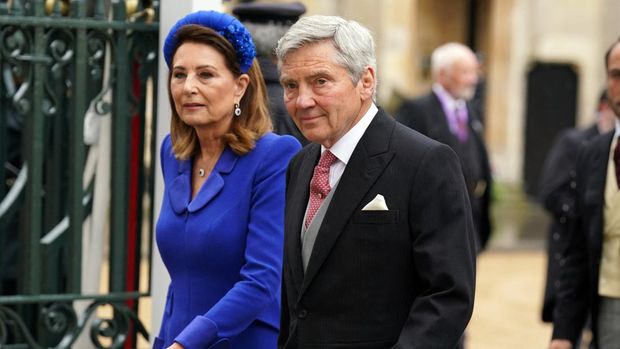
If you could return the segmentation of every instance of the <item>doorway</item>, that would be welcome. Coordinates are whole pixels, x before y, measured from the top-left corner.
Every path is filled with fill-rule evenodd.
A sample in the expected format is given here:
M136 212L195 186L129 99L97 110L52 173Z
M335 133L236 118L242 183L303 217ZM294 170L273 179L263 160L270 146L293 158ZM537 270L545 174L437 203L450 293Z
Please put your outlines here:
M576 123L576 104L578 89L578 77L573 66L568 64L544 63L535 63L528 73L527 87L524 166L524 191L531 196L536 196L538 192L538 182L541 169L546 156L556 137L561 130L574 127Z

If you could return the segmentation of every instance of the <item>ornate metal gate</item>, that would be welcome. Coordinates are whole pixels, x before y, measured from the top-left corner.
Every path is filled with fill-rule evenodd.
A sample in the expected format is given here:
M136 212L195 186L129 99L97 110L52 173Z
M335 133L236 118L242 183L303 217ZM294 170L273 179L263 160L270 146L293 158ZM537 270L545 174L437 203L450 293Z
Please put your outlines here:
M0 189L0 348L67 348L73 346L79 336L90 331L90 341L97 347L135 347L137 333L148 339L148 335L137 316L138 299L149 295L150 290L139 288L141 261L150 261L150 227L152 223L151 194L153 190L153 170L151 163L155 148L152 132L154 125L158 45L158 0L10 0L0 2ZM102 293L85 286L85 278L100 280L103 265L109 267L109 277ZM104 304L112 307L111 317L105 319L99 311ZM80 301L88 301L81 311L76 304Z

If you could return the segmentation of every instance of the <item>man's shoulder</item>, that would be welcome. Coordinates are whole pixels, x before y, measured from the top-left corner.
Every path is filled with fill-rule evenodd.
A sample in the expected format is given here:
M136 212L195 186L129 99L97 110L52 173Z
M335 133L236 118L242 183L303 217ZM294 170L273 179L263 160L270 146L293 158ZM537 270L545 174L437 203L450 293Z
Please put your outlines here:
M612 140L613 140L614 132L612 131L607 133L596 136L584 145L578 149L577 164L577 173L581 172L588 171L592 162L602 157L606 157L609 153Z
M400 122L409 127L420 130L423 130L427 128L427 124L432 121L432 115L434 115L436 110L440 108L440 105L435 95L431 91L428 94L405 100L401 105L395 114L396 119Z
M443 144L403 124L397 123L392 136L393 138L391 142L393 149L397 152L401 151L407 153L423 153L429 150L443 146Z
M394 157L391 164L396 170L391 172L395 178L412 178L411 174L418 178L423 178L430 183L434 183L454 175L455 168L460 172L459 161L457 156L453 149L448 146L403 125L397 124L394 129L390 143L390 150L394 152Z
M437 103L437 98L433 92L430 92L423 95L407 99L403 103L403 107L406 107L418 109L426 109L431 108Z
M562 130L557 137L557 144L562 142L570 144L581 145L586 142L590 141L598 135L595 131L593 133L593 128L591 127L586 129L574 128L570 128Z
M306 157L316 153L317 154L317 156L320 151L320 145L315 143L309 143L306 145L293 156L289 163L289 169L294 168Z
M594 137L585 145L583 149L584 153L590 153L588 154L597 153L603 151L608 151L614 136L614 131L612 131L607 133L601 134Z

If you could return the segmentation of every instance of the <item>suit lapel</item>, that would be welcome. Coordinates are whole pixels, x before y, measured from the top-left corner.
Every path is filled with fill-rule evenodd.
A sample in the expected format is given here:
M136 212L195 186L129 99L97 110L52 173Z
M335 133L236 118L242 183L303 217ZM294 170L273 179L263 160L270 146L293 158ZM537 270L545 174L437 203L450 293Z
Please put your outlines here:
M602 208L604 204L605 187L607 176L607 169L609 153L609 150L613 136L605 136L596 146L596 150L593 155L592 165L590 178L587 182L586 193L589 193L597 198L597 202L601 203Z
M292 177L289 184L291 193L288 197L286 226L285 231L289 233L286 246L289 258L289 263L291 268L296 289L300 289L304 275L301 254L301 243L300 239L301 229L306 208L309 198L309 185L313 172L314 167L318 161L320 153L320 146L316 144L312 144L302 159L298 170L291 173Z
M380 109L357 145L341 178L325 216L316 238L311 257L308 264L299 295L301 297L331 251L338 238L354 212L360 205L363 198L393 157L395 152L389 150L389 143L396 122Z
M607 170L611 143L613 139L613 131L610 134L603 137L596 143L596 147L593 155L592 165L585 189L586 200L592 199L596 205L594 212L596 212L596 217L594 217L594 224L597 228L590 230L594 244L597 250L595 251L596 255L600 256L601 252L604 223L603 215L605 203L605 188L607 177Z
M430 137L436 139L441 142L445 143L452 146L456 140L456 137L452 134L447 118L447 116L444 111L443 106L435 93L431 91L430 100L431 106L432 120L428 120L430 125L436 125L432 126L436 131L436 137Z

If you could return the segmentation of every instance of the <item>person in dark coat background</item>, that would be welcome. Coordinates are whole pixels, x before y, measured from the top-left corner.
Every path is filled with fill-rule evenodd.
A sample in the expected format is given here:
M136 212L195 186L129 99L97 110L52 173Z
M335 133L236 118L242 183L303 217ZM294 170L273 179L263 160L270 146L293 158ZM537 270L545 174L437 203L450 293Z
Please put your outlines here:
M620 264L620 165L620 144L617 139L620 134L620 123L616 120L615 130L595 137L580 150L577 157L575 199L576 211L575 222L569 230L569 237L565 255L565 262L561 270L553 322L554 326L550 349L573 349L578 340L587 318L590 317L593 336L592 348L605 349L612 348L617 349L620 342ZM620 117L620 38L610 46L605 55L606 80L609 105L617 117Z
M556 301L559 275L561 266L564 262L563 257L567 244L567 230L574 220L575 210L574 200L575 176L575 170L578 150L596 136L610 131L614 128L615 116L609 106L606 91L600 95L597 111L596 123L585 129L567 129L560 133L550 150L543 165L539 187L540 200L547 212L551 215L552 221L549 228L547 251L548 257L546 282L542 312L542 320L546 322L553 322L553 310Z
M275 134L294 136L302 145L309 143L299 130L286 110L283 99L283 90L279 81L279 75L276 63L275 51L278 41L306 10L305 6L300 2L288 3L262 3L249 2L237 4L231 12L241 21L251 34L256 47L257 58L261 67L265 81L269 102L269 108Z
M431 66L434 83L430 93L416 99L405 101L396 114L396 119L403 124L427 136L451 147L460 158L472 208L472 214L477 235L478 251L484 249L489 239L492 230L490 216L491 170L483 135L483 126L474 108L470 107L470 101L474 95L478 79L478 63L475 54L466 46L459 43L447 43L435 49L431 58Z

